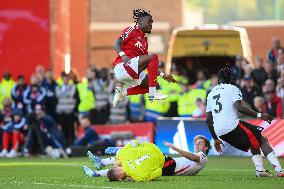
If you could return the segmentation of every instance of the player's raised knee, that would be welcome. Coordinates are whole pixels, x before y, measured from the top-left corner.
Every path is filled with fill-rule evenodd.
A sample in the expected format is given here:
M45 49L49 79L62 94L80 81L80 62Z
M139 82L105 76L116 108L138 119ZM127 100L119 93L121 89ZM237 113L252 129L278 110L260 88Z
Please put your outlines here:
M158 56L155 54L151 54L150 57L153 61L155 59L158 60Z

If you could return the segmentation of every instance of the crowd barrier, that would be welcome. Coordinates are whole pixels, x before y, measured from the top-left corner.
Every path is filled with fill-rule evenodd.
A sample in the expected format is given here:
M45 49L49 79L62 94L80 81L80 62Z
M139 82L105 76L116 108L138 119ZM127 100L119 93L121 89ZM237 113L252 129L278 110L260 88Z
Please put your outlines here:
M135 140L136 139L140 142L138 143L147 142L154 142L154 124L149 122L143 122L141 123L136 123L122 124L118 124L94 125L93 127L94 129L101 137L106 138L110 138L111 134L121 132L121 133L126 132L131 132L133 135Z
M163 145L163 141L167 141L172 143L177 146L185 150L194 151L194 145L193 140L196 135L203 135L207 137L211 142L212 146L213 146L213 141L208 129L206 121L204 119L176 118L164 119L166 118L162 118L157 121L156 127L155 140L155 144L161 149L163 153L168 154L175 153L167 147ZM276 119L278 120L273 120L271 124L261 120L247 120L249 123L260 126L264 127L263 134L269 141L277 155L284 157L284 120L280 119ZM237 156L248 156L251 154L248 152L243 152L235 148L228 144L224 143L222 155ZM209 154L210 155L218 155L218 154L213 147Z
M177 146L185 150L194 151L194 145L193 140L196 135L203 135L207 137L210 141L213 147L213 140L207 126L205 119L179 118L160 118L157 122L155 127L153 123L142 122L144 123L135 123L112 125L109 124L105 125L98 125L92 126L97 132L101 136L105 138L109 138L112 133L119 132L131 132L136 140L137 139L140 143L147 141L148 142L153 142L160 148L163 153L167 154L171 154L176 153L167 147L163 145L163 141L167 141L172 143ZM277 155L284 157L284 119L276 119L278 120L273 120L271 124L261 120L245 120L254 125L262 126L264 129L262 133L269 141ZM222 155L235 156L250 156L250 152L243 152L237 149L226 143L224 143ZM214 146L208 155L221 155L215 151Z

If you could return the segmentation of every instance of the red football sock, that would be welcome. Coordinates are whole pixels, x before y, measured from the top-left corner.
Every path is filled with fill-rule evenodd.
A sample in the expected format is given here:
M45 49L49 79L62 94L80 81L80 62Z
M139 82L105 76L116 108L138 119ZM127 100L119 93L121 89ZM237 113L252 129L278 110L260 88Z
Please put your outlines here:
M4 132L3 135L2 141L3 149L4 149L8 150L9 146L10 137L10 133L6 132Z
M19 145L20 137L20 133L18 131L14 131L13 134L13 144L12 142L13 146L12 146L14 150L17 150Z
M158 57L157 55L152 55L152 58L151 58L147 68L149 79L149 87L156 87L157 83L158 66L159 62Z
M140 86L133 86L135 87L128 88L127 91L127 95L131 95L144 94L148 93L149 89L148 88L144 88Z

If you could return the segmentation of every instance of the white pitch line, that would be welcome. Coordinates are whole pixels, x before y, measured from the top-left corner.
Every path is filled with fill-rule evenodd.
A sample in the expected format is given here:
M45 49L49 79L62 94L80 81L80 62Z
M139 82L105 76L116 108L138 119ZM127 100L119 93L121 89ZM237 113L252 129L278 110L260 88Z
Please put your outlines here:
M56 163L52 162L53 163L49 162L8 162L6 163L2 162L1 164L0 162L0 167L15 166L45 166L43 165L50 166L69 166L78 167L82 166L85 162L79 163L81 162L71 163L64 163L60 162ZM215 171L246 171L244 172L251 171L256 171L252 169L251 170L245 169L212 169L208 168L204 170Z
M9 162L3 163L5 162L1 163L0 162L0 167L11 166L36 166L40 165L41 167L41 165L54 166L81 166L82 164L78 162L79 163L57 163L41 162Z
M87 188L91 188L106 189L114 189L112 188L119 189L137 189L135 188L126 188L118 187L102 186L98 186L84 185L68 184L58 184L42 183L34 183L36 182L31 183L17 182L13 182L9 184L20 184L20 185L24 184L41 185L51 186L66 187L72 187Z
M230 171L237 172L242 171L240 172L245 172L256 171L252 169L251 170L245 169L206 169L206 168L203 170L216 171Z

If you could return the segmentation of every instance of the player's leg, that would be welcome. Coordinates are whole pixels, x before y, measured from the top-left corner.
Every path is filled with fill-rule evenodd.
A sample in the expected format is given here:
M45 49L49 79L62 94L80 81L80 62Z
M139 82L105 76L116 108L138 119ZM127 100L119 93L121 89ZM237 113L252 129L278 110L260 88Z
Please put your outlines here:
M150 55L145 55L139 56L138 67L138 72L139 74L144 70L147 68L148 74L149 97L149 99L153 100L158 99L156 100L168 98L167 97L167 95L162 95L156 92L158 71L158 65L159 63L158 56L154 54Z
M148 76L147 74L143 80L142 80L141 84L133 87L131 87L127 89L127 95L134 95L141 94L145 94L149 92L149 84L148 86L149 80Z
M14 130L12 134L12 147L10 151L7 155L8 158L12 158L17 157L17 152L20 140L20 132L18 130Z
M272 174L264 168L260 149L261 145L261 133L262 129L256 126L254 126L248 123L240 120L236 128L232 131L224 135L220 136L220 138L234 147L238 149L247 152L250 148L252 155L252 160L255 166L256 170L256 176L259 177L268 177L272 176Z
M98 157L94 155L89 151L88 150L87 155L89 159L97 169L101 169L106 166L113 165L114 165L115 161L115 158L113 157L107 158L103 158L103 159Z
M106 177L107 175L107 171L108 173L109 169L106 169L97 171L93 170L90 168L86 166L82 166L83 171L86 176L91 177Z
M113 107L115 107L119 101L123 100L123 99L126 95L124 91L123 84L123 83L114 77L115 87L116 85L115 90L115 91L113 99Z
M271 177L272 175L269 171L265 169L263 164L263 160L260 149L251 148L250 150L252 154L252 160L255 166L256 170L256 176L259 177Z
M0 154L0 157L6 157L8 153L8 149L11 136L11 133L10 133L6 131L3 132L2 141L2 150Z
M274 168L277 175L277 176L282 177L284 177L284 172L277 157L270 144L267 138L263 137L262 136L262 141L261 148L263 153L267 158Z

